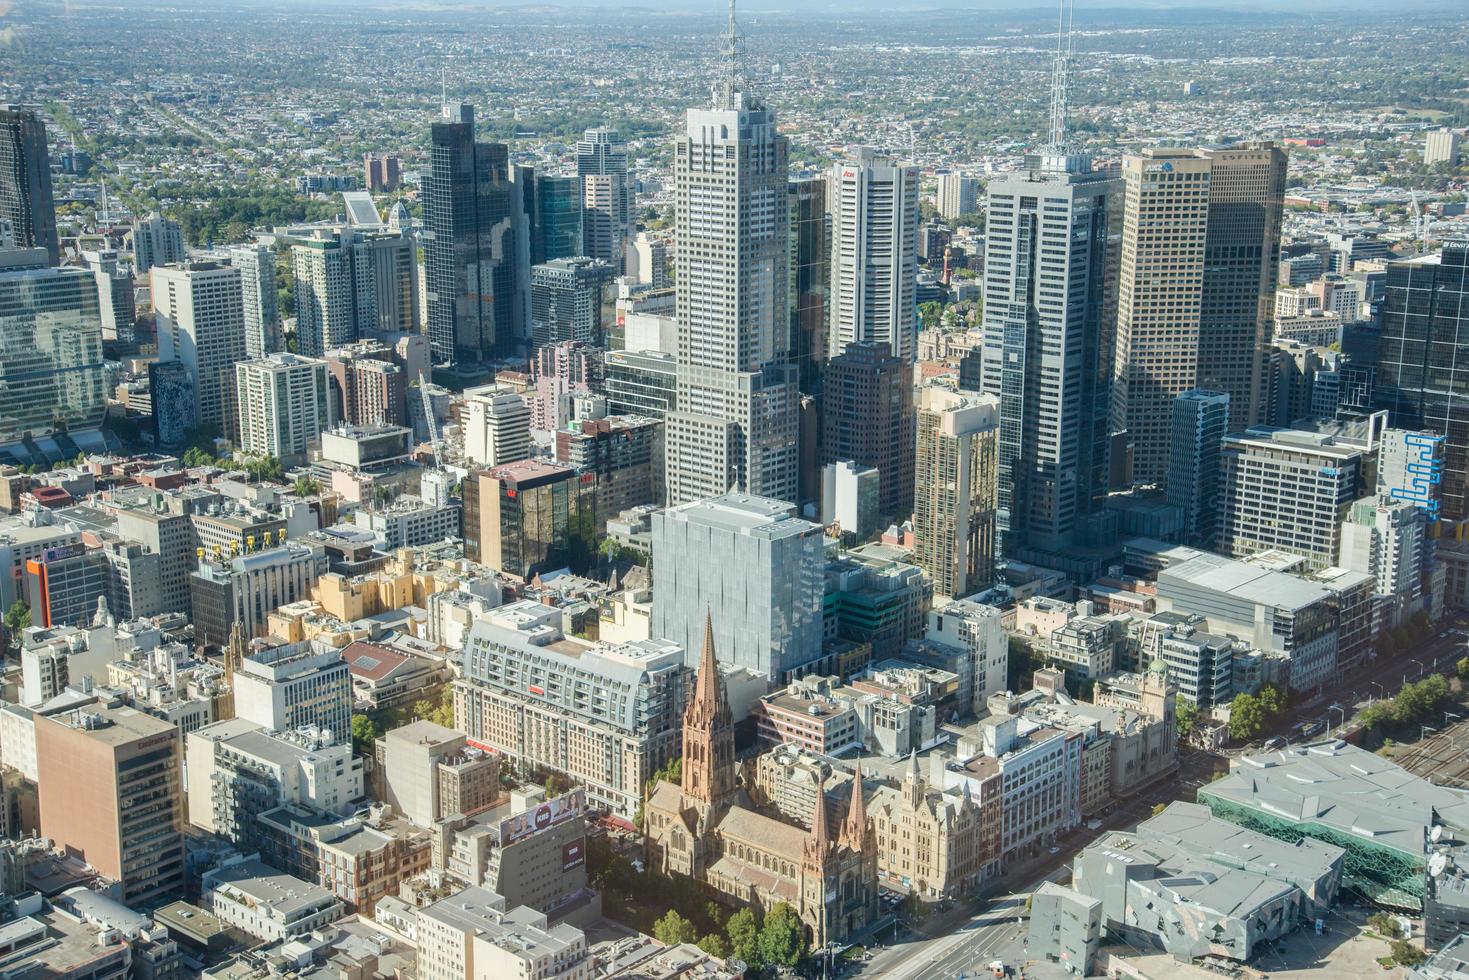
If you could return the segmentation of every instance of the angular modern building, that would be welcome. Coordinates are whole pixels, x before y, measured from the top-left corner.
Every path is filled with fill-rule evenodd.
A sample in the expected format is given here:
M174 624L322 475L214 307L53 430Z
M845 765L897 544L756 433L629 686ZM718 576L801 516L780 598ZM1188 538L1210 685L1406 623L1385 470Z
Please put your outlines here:
M762 674L778 685L815 669L822 656L824 575L823 538L820 526L795 516L793 504L742 494L732 494L668 508L653 515L652 552L655 581L651 633L679 644L688 654L693 667L707 617L712 614L721 662Z
M1443 436L1443 481L1440 489L1442 517L1455 522L1469 518L1469 242L1448 242L1438 254L1411 261L1391 263L1388 268L1377 351L1375 405L1390 411L1390 422L1395 427L1424 431Z
M41 248L46 249L48 266L60 265L60 255L45 125L35 110L15 105L0 106L0 224L9 225L14 237L13 246L21 248Z
M988 190L980 389L999 398L999 508L997 517L1002 548L1008 556L1028 547L1054 551L1068 548L1084 536L1088 518L1099 509L1108 487L1111 326L1116 304L1116 265L1122 214L1122 182L1091 170L1089 157L1056 153L1028 159L1028 169L990 181Z
M506 145L476 142L472 105L444 106L441 120L432 124L429 168L423 179L425 272L427 317L426 330L435 363L477 362L514 347L518 337L517 309L518 281L514 198L516 193L511 181Z
M790 359L789 310L789 196L787 186L788 139L779 133L774 112L741 87L732 73L710 109L689 109L685 129L674 146L675 222L677 236L678 408L667 417L667 500L674 505L738 490L783 501L798 497L797 367Z
M861 148L853 159L833 165L829 185L831 283L828 302L830 329L827 347L830 357L843 353L853 341L886 342L894 356L911 361L916 346L917 320L916 284L919 172L916 166L905 166L868 148Z
M1160 483L1166 474L1172 399L1186 391L1201 388L1230 394L1231 430L1238 431L1260 422L1265 411L1264 354L1270 334L1278 272L1280 226L1287 156L1270 142L1195 149L1151 149L1125 159L1123 170L1126 197L1117 317L1112 424L1115 431L1126 430L1132 449L1132 474L1135 482Z

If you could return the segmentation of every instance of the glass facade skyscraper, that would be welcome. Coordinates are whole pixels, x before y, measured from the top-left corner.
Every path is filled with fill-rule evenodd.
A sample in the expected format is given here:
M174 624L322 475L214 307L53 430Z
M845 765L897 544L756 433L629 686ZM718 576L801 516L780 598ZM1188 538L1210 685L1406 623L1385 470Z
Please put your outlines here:
M0 441L10 442L29 433L37 437L67 428L79 428L100 423L107 395L97 283L91 271L80 268L0 268Z
M535 194L534 219L531 243L531 260L533 264L541 264L563 258L570 258L587 254L583 247L582 193L580 179L574 176L538 175L534 179Z
M1441 515L1452 522L1469 518L1469 242L1447 242L1437 256L1389 264L1378 345L1375 400L1379 408L1389 409L1391 425L1399 428L1430 431L1445 437Z
M60 256L45 126L36 111L12 105L0 107L0 222L11 226L15 246L46 248L50 265L58 265Z
M444 106L442 120L432 124L429 169L423 180L425 230L422 239L425 250L427 333L436 363L479 362L513 346L516 341L517 261L514 221L515 190L510 180L508 150L504 143L476 143L472 105Z

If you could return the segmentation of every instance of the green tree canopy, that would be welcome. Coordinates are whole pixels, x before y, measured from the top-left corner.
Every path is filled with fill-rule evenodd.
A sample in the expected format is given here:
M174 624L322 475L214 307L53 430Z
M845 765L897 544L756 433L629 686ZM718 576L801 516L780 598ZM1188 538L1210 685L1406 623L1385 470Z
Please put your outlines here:
M796 912L788 903L778 903L769 911L761 927L757 944L760 959L769 966L795 967L804 953L801 922Z
M683 943L694 943L697 939L697 931L693 923L684 918L677 910L671 909L655 923L653 933L655 938L666 945L677 945Z
M753 968L759 966L758 953L758 944L760 927L754 911L747 907L738 910L732 914L726 924L726 934L730 942L730 947L732 954Z
M698 939L698 946L710 955L722 960L729 956L729 946L725 938L717 934L710 934Z

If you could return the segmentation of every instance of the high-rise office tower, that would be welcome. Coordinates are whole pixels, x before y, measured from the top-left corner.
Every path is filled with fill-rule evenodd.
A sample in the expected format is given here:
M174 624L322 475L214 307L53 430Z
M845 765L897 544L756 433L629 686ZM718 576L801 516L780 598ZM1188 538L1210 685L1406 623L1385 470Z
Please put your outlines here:
M1375 405L1388 410L1393 427L1422 430L1444 436L1440 515L1451 522L1469 519L1469 242L1447 242L1437 256L1389 264L1377 349Z
M428 172L423 178L425 267L427 330L435 362L480 361L512 346L516 339L517 281L513 189L506 145L475 142L473 106L443 106L442 119L431 126L431 148Z
M280 336L276 280L276 256L273 247L259 244L232 246L228 251L230 264L240 270L245 331L245 351L248 356L254 358L283 349Z
M844 352L827 362L823 386L821 465L847 460L879 470L879 513L891 520L902 521L912 512L914 485L914 417L911 362L892 355L885 341L850 343Z
M154 212L146 217L134 220L131 233L134 261L134 275L145 276L152 267L182 262L185 258L185 249L180 226L174 221Z
M0 107L0 225L9 225L11 247L47 249L49 265L59 265L60 255L45 125L39 115L33 110L14 105Z
M789 294L790 343L793 357L798 367L798 383L801 391L810 394L820 393L823 364L832 353L827 347L828 323L827 307L830 284L830 225L827 213L827 183L823 178L789 181L790 267L788 282Z
M359 337L374 334L417 334L421 324L416 300L417 286L417 245L413 236L399 231L355 231L350 239L354 282L354 313Z
M914 166L903 166L864 147L853 160L834 165L830 185L831 241L831 267L829 355L836 356L854 341L880 341L888 343L893 355L911 360L916 342L917 303L916 298L919 170Z
M999 398L999 525L1006 554L1028 547L1046 550L1064 549L1076 542L1107 492L1111 357L1109 325L1115 309L1115 264L1121 224L1121 183L1092 170L1089 156L1068 146L1065 134L1065 77L1070 44L1069 31L1059 36L1049 145L1026 158L1024 170L993 179L988 186L982 348L968 358L966 384L972 384L973 360L978 359L980 389Z
M97 273L76 267L48 267L45 250L38 247L0 255L0 422L0 442L11 442L29 434L38 438L65 426L74 429L94 427L101 421L107 398L107 388Z
M276 353L236 363L240 445L245 452L273 456L287 465L305 462L308 447L329 424L327 366L325 361L288 353Z
M1220 456L1222 441L1228 433L1229 413L1229 397L1227 393L1193 390L1179 395L1173 402L1171 438L1169 450L1166 489L1167 501L1183 510L1185 536L1190 543L1212 549L1217 533L1220 479Z
M583 256L572 258L559 258L533 267L531 285L531 337L536 348L569 340L598 346L603 342L602 297L604 287L614 276L613 268L602 261Z
M914 562L933 579L935 596L959 598L990 586L994 576L995 514L997 503L999 402L993 395L959 392L933 386L922 388L917 414L916 454L913 523L916 541Z
M531 411L520 393L494 386L468 390L465 395L465 413L463 425L464 452L467 460L472 464L491 468L529 458L531 451L530 427Z
M238 437L235 364L246 356L240 269L217 262L190 262L167 266L155 266L151 272L151 293L157 317L157 337L160 361L181 361L192 379L195 408L191 424L213 427L223 436L232 440Z
M974 178L958 173L948 173L939 175L936 202L937 210L941 217L951 221L962 215L974 214L978 209L979 182Z
M185 852L180 830L183 811L180 731L176 725L130 707L91 704L61 714L35 717L35 756L39 779L41 830L60 849L83 858L95 871L119 883L119 899L134 909L153 909L182 894L185 877Z
M319 357L326 351L351 342L357 337L354 307L355 292L349 251L343 248L340 238L306 240L292 246L297 350L306 356Z
M83 260L94 276L98 287L100 313L103 339L113 341L127 349L133 344L136 313L136 304L132 275L119 269L118 252L112 248L94 251L82 251Z
M531 263L537 265L557 259L575 257L583 254L582 197L581 182L578 177L535 174L532 183L534 199L530 210L533 216L531 235Z
M775 113L742 86L738 77L734 20L731 14L727 44L729 70L712 109L691 109L673 155L676 192L678 361L677 411L668 414L667 449L668 503L678 504L739 489L784 501L797 497L797 371L789 359L787 138L777 132Z
M1134 480L1155 483L1165 476L1172 398L1196 387L1225 392L1231 397L1231 429L1238 431L1262 419L1266 404L1265 359L1278 273L1280 221L1286 166L1285 153L1269 142L1197 149L1152 149L1126 159L1123 169L1126 197L1118 307L1113 406L1113 428L1127 430L1132 446Z
M634 188L626 144L617 130L608 128L594 128L587 130L577 145L577 169L581 184L583 208L582 254L605 261L621 274L626 247L632 238L634 216Z

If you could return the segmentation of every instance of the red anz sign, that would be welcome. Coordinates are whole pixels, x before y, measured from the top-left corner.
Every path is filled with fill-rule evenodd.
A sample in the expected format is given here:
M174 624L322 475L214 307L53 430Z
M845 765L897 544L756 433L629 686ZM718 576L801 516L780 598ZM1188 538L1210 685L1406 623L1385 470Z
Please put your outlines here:
M539 696L545 696L546 692L544 688L534 685L528 685L528 690L529 692Z

